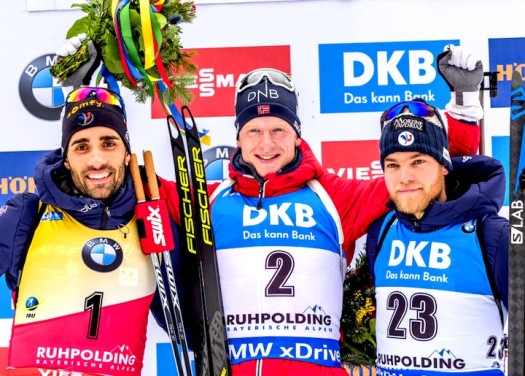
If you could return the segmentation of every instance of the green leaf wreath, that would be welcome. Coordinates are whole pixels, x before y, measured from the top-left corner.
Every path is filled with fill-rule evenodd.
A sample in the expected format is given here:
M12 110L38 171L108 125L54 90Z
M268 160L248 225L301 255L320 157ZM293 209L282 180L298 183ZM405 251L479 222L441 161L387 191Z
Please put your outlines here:
M341 325L344 337L341 358L342 362L348 364L355 366L371 366L375 364L376 352L375 329L375 292L367 261L366 253L362 252L356 259L355 267L348 270L344 282L344 295L342 320Z
M196 16L196 8L193 1L179 2L175 0L166 0L159 12L152 13L156 22L159 26L162 37L162 44L158 47L162 62L166 70L171 85L163 92L164 100L171 104L177 98L187 104L193 97L187 87L194 83L194 74L197 68L192 61L193 51L182 51L180 38L181 32L180 23L191 23ZM80 8L87 15L74 22L66 34L67 39L85 32L89 38L94 44L101 57L103 64L121 85L131 90L135 95L137 102L144 102L154 94L143 79L136 79L137 86L129 80L125 73L119 52L118 42L111 13L112 0L85 0L87 2L71 6ZM59 58L51 68L52 75L60 82L66 79L72 74L83 64L89 60L88 41L87 39L74 55ZM144 64L145 48L142 36L142 30L140 10L140 0L129 0L129 20L134 43L142 64ZM155 79L161 78L156 65L146 70L147 75Z

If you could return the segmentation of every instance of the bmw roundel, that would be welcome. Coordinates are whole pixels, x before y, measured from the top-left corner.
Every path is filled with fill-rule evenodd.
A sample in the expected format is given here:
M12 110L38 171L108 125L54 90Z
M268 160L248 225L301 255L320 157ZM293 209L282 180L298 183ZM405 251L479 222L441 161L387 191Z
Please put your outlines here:
M221 181L228 177L228 167L230 158L233 153L235 148L231 146L218 146L209 149L203 152L203 156L206 174L207 181Z
M21 101L28 112L40 119L47 120L59 120L62 109L65 102L65 92L71 91L71 88L63 87L54 79L50 71L51 66L56 62L56 54L47 54L36 58L32 61L24 68L19 81L19 93Z
M474 220L470 220L470 221L464 223L462 227L463 232L467 233L471 233L475 231L476 229L476 224Z
M99 238L90 239L84 246L82 250L82 257L85 264L91 269L95 271L104 273L113 271L119 267L123 260L123 252L121 247L115 240L101 237Z

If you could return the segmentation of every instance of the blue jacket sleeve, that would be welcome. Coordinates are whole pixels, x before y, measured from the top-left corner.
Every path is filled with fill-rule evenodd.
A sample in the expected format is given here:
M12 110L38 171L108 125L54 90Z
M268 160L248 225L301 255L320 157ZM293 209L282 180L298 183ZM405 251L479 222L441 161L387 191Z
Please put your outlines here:
M377 249L379 238L379 234L383 223L385 219L385 216L383 216L375 221L370 225L368 229L365 247L367 258L368 265L370 270L370 274L373 280L375 279L374 267L375 261L377 254Z
M495 214L486 217L483 223L483 238L490 268L491 267L495 282L505 308L508 308L508 301L509 271L508 267L509 257L509 222L507 219Z
M39 198L34 194L27 193L13 196L0 210L0 227L1 231L0 242L0 276L5 274L6 282L8 286L11 290L15 290L17 286L20 262L25 251L28 236L32 236L31 232L38 210Z

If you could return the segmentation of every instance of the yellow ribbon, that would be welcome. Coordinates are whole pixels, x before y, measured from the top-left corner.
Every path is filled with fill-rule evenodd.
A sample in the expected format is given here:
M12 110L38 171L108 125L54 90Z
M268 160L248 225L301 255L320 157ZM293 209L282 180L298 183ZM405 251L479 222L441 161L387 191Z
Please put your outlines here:
M147 70L155 65L155 54L153 40L153 32L151 20L151 15L150 0L140 0L140 10L142 30L142 34L144 43L145 53L145 57L144 68Z

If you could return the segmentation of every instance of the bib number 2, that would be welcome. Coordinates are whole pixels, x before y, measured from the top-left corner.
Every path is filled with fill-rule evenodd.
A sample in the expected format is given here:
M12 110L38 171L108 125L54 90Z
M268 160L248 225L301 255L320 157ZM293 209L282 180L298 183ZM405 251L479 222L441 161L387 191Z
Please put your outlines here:
M265 289L265 297L291 297L295 296L295 287L286 284L294 269L295 263L291 254L281 250L272 251L268 256L267 255L265 269L274 269L276 270Z

